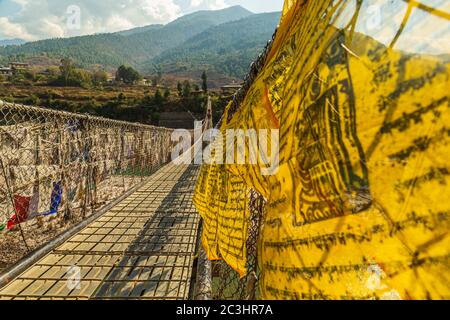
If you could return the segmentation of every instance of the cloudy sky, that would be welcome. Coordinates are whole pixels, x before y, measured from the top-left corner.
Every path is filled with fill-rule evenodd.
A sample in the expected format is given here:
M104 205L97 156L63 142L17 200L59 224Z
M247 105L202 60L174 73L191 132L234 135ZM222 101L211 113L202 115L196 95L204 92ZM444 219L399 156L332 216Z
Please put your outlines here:
M219 9L234 5L241 5L254 12L263 12L280 11L284 0L0 0L0 40L5 39L19 38L29 41L55 37L64 37L97 33L118 31L151 24L169 22L184 14L203 9Z

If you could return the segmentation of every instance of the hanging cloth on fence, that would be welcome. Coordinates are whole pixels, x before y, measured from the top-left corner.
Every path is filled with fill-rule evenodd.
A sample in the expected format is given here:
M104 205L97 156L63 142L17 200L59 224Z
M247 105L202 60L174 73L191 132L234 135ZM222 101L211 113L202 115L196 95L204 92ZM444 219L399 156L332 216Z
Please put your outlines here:
M40 188L39 183L35 183L35 184L33 187L33 193L31 198L30 201L29 211L28 218L31 219L39 215L40 192Z
M47 211L42 213L38 213L39 203L39 189L35 187L34 190L35 191L31 197L27 196L14 195L15 214L7 221L6 226L8 230L11 230L13 227L38 216L47 216L52 215L57 213L62 199L62 187L61 182L53 183L53 188L50 201L50 209Z
M194 203L204 222L203 226L202 241L207 257L211 260L217 260L222 259L226 262L243 277L247 274L246 256L247 250L246 246L248 230L249 214L248 206L249 196L249 188L240 176L226 169L225 165L219 163L221 161L216 161L211 164L203 166L199 176L198 182L194 199ZM218 159L226 156L224 147L220 147L219 141L216 140L211 143L210 148L211 159Z
M57 214L60 205L62 200L62 195L63 193L62 182L61 181L53 183L53 189L51 194L50 207L49 211L46 211L40 215L45 216Z
M13 214L11 218L8 220L7 225L8 230L12 229L15 226L27 220L30 206L31 197L27 197L18 195L14 195L14 204L15 214Z

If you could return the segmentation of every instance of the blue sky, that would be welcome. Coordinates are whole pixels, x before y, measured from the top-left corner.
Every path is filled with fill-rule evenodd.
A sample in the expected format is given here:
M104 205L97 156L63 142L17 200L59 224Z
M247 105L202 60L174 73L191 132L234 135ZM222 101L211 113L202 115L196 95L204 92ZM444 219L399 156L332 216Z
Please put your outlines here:
M158 23L167 23L185 14L200 10L209 9L213 10L235 5L240 5L256 13L265 12L280 11L283 5L283 0L0 0L0 39L7 39L18 38L30 41L48 38L73 36L105 32L111 32ZM71 20L73 24L67 23L70 18L76 18Z

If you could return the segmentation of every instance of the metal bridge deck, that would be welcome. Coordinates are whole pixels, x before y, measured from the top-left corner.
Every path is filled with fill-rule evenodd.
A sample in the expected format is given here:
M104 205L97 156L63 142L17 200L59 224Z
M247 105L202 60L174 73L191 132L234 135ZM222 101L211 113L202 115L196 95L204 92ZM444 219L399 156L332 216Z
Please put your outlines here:
M199 221L199 217L192 203L192 197L199 168L195 166L177 166L169 164L151 176L145 184L135 192L39 261L6 286L0 292L0 299L183 299L187 299L189 294ZM80 283L74 287L73 270L80 271Z

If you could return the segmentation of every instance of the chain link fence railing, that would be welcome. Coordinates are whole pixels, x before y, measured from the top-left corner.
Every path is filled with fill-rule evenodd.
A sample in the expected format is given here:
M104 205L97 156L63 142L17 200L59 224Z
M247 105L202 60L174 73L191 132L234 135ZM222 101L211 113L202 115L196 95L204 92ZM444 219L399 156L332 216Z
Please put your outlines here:
M249 228L247 242L247 275L241 279L240 275L223 261L213 261L211 265L211 296L213 300L257 300L260 298L259 285L260 270L258 264L258 244L260 231L262 227L262 220L265 202L264 198L254 191L251 190L249 206L251 212L248 223Z
M260 270L258 260L258 252L260 237L260 232L263 226L263 217L265 210L266 200L258 193L252 190L249 195L250 199L249 204L250 214L248 224L248 234L246 243L247 251L247 275L241 278L238 272L233 269L224 260L213 261L209 261L200 243L200 238L198 245L198 260L196 270L197 274L195 287L195 291L193 297L196 300L260 300L260 294L259 288ZM203 229L201 225L199 232L200 237Z
M170 160L172 130L145 125L124 122L8 103L0 101L0 270L13 264L29 252L45 243L87 217L140 183L158 168Z

